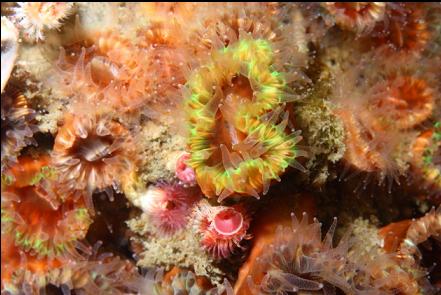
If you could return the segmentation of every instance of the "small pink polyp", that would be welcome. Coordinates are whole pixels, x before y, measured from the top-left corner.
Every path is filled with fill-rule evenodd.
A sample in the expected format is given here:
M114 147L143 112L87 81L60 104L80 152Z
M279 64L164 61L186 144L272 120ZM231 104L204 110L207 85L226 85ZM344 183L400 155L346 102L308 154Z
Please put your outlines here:
M196 184L195 178L196 180L195 171L191 167L186 164L186 161L190 158L190 154L189 153L185 153L181 156L180 156L176 164L176 174L177 178L185 184L191 186Z
M232 208L226 208L215 215L213 223L214 228L218 233L226 236L230 236L236 234L242 229L243 225L243 219L242 214L238 212Z

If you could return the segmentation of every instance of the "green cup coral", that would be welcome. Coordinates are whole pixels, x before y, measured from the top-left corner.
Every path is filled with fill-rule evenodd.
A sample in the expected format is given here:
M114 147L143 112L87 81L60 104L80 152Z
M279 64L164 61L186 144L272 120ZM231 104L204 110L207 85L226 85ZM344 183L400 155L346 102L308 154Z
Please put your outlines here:
M262 39L244 39L212 53L209 62L192 73L187 82L186 106L190 124L189 147L191 155L188 163L195 170L197 180L204 194L209 197L219 196L219 202L232 194L251 195L259 199L259 193L266 193L272 180L280 180L280 176L288 166L300 167L295 158L306 155L303 151L299 150L297 144L301 139L298 132L288 132L289 114L286 110L286 103L292 100L293 96L286 92L287 88L283 75L275 70L273 64L275 55L270 43Z

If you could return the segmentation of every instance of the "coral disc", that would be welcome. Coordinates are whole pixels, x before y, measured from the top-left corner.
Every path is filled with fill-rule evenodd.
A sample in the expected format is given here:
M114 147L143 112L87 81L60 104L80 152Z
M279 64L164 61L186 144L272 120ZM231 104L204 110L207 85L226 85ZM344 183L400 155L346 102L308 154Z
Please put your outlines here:
M241 214L232 208L228 208L219 212L215 215L213 225L215 230L221 234L227 236L236 234L242 228L243 224L243 218Z
M220 201L234 193L259 197L260 191L266 193L271 180L278 179L288 166L297 164L295 159L302 154L296 145L302 138L296 133L287 134L288 113L284 111L284 103L288 101L285 91L286 87L282 74L273 70L272 65L274 55L270 43L264 40L244 39L212 54L209 62L193 72L187 83L188 94L186 100L186 104L190 127L189 145L191 157L188 163L195 170L197 180L204 194L210 197L219 196Z

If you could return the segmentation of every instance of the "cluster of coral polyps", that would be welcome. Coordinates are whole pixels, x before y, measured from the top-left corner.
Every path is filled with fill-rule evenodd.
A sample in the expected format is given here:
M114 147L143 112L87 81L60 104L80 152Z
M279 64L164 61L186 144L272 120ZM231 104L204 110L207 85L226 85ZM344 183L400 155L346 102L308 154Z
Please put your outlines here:
M281 294L438 294L441 290L441 3L339 2L311 3L172 3L2 2L1 169L1 295L68 294L175 295L179 294L224 295Z

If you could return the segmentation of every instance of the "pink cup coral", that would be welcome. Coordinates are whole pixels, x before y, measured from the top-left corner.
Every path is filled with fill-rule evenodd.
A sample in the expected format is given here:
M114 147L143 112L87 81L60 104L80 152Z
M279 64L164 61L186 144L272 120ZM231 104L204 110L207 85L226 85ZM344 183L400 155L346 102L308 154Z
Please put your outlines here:
M199 199L200 195L196 189L186 188L176 184L171 184L161 183L154 186L150 186L145 193L141 194L141 196L133 202L139 207L148 215L150 222L152 222L160 235L172 235L183 229L187 224L188 220L193 204Z
M213 207L209 205L206 201L201 201L195 209L194 214L194 230L201 235L201 246L212 255L217 258L226 258L232 255L237 248L243 248L240 244L242 240L250 239L252 235L246 234L250 224L250 217L245 208L241 205L237 205L230 207L221 206Z

